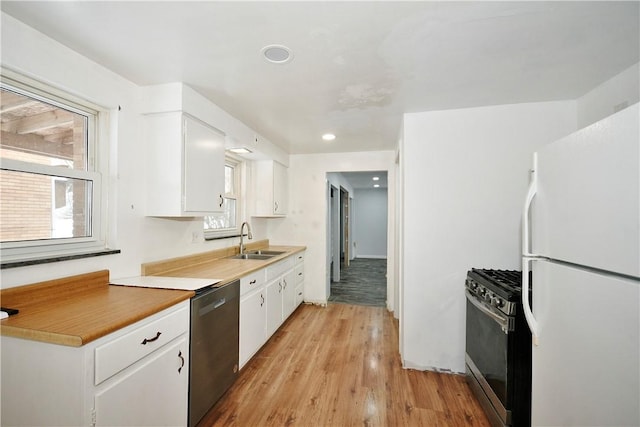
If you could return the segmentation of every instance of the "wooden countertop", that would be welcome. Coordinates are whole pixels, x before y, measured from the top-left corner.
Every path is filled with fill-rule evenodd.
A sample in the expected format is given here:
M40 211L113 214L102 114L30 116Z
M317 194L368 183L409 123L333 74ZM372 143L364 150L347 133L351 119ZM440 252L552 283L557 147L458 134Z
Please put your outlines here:
M109 270L96 272L2 290L0 292L0 298L3 307L19 309L19 313L0 321L0 333L4 335L70 346L80 346L145 318L164 309L191 298L195 293L191 291L185 291L114 286L109 286Z
M81 346L190 298L196 294L192 291L144 288L129 286L109 286L109 270L95 272L12 288L0 290L0 301L3 307L18 309L19 313L8 318L0 320L0 334L10 336L69 346ZM223 279L215 286L221 286L306 249L304 246L269 246L268 241L262 241L246 247L250 249L266 249L285 252L266 260L244 260L227 258L237 252L237 247L150 263L142 265L142 274L155 276Z
M243 259L219 258L197 263L179 262L177 267L172 259L167 261L171 264L167 270L150 273L146 268L149 264L143 266L143 274L172 277L199 278L217 278L222 279L215 287L222 286L241 277L280 261L295 254L306 250L306 246L278 246L269 245L265 246L259 246L258 248L271 251L280 251L284 253L265 260ZM256 249L256 247L250 248L248 249Z

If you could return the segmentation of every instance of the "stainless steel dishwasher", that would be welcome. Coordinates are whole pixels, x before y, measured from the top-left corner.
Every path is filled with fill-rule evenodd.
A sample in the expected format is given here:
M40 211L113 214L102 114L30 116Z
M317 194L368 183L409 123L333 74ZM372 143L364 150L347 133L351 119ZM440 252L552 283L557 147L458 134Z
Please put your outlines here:
M205 288L198 291L191 301L190 362L189 385L189 426L194 427L236 380L238 373L239 347L239 304L240 282L236 281L218 288Z

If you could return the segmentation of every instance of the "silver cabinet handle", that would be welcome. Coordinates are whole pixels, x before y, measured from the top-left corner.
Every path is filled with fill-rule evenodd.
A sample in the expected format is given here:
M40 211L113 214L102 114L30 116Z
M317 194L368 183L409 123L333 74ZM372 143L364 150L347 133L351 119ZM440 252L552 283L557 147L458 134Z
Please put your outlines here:
M222 195L219 195L220 200L219 207L222 207L224 202L224 199Z

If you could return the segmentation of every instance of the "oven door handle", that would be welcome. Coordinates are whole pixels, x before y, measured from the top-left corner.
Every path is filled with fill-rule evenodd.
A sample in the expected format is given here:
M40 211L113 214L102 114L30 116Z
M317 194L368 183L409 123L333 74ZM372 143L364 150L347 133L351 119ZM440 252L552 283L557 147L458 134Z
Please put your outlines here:
M501 326L502 331L506 334L509 332L514 330L514 325L512 320L507 316L501 315L493 311L488 307L479 301L467 290L464 291L469 302L470 302L477 308L482 312L488 316Z

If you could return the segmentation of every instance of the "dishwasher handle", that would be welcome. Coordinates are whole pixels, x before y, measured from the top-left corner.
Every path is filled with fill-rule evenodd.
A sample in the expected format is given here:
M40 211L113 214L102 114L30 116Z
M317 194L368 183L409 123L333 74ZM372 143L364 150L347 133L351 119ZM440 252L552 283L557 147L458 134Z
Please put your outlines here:
M223 297L199 308L198 313L201 317L202 316L212 311L217 309L222 306L227 302L226 297Z

